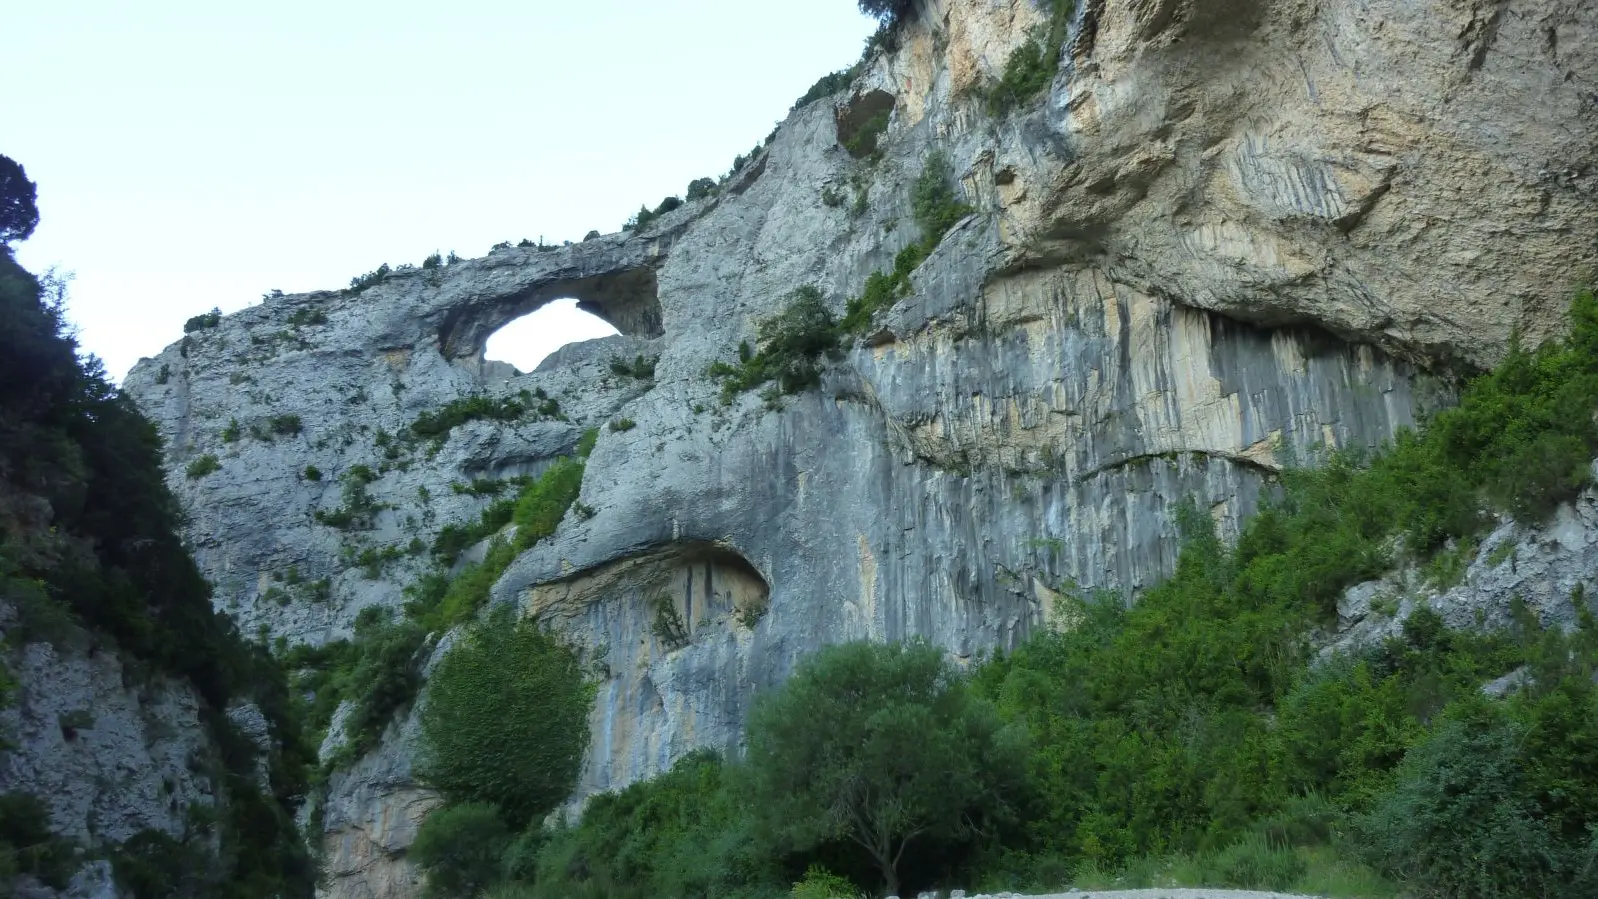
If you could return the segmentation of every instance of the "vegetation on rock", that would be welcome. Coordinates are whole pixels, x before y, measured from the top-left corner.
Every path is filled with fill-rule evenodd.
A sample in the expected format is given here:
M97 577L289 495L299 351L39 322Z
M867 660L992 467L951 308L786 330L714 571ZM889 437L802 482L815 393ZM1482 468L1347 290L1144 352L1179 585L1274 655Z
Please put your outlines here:
M1048 87L1057 73L1076 0L1049 0L1049 18L1028 41L1016 49L1007 60L1000 78L983 91L989 114L1001 116L1027 103Z
M212 609L210 589L179 538L180 506L164 484L159 435L92 356L81 358L66 319L62 284L27 272L0 241L0 536L0 591L17 616L6 631L10 645L45 640L62 647L93 643L115 649L132 676L168 676L191 685L200 701L200 713L220 759L216 786L225 810L212 829L222 854L209 854L191 894L253 897L310 895L312 872L291 815L305 792L309 757L282 671L263 647L244 641L232 620ZM12 795L0 816L0 885L20 871L54 877L58 848ZM0 156L0 226L7 241L23 237L38 214L31 210L32 185L5 176L13 161ZM230 724L224 711L234 701L255 701L270 725L264 782L256 782L258 748Z
M486 605L492 586L521 551L552 535L580 492L585 460L598 436L592 429L580 439L575 456L556 460L538 478L520 479L518 495L494 501L471 527L453 525L442 529L432 548L433 567L408 586L403 617L372 607L357 615L354 638L317 647L299 646L287 651L284 664L298 672L295 684L310 697L304 716L311 731L325 734L341 701L352 703L337 750L323 763L322 776L359 758L376 746L385 727L414 700L421 685L421 669L429 639L471 619ZM467 565L452 576L448 573L462 551L491 537L514 522L514 536L493 539L482 562ZM374 474L367 466L354 466L345 476L345 491L361 490Z
M929 156L912 188L912 209L922 237L898 252L891 272L873 272L860 294L847 300L844 318L835 321L818 289L807 285L795 291L784 311L760 324L758 331L759 351L741 347L738 366L722 362L712 363L707 374L722 381L724 402L730 402L736 394L774 381L779 393L794 394L819 384L821 359L839 355L840 346L866 332L875 314L909 293L911 273L928 257L951 227L973 210L958 197L947 158L939 151Z
M588 713L593 689L583 680L576 655L531 620L516 621L514 609L503 607L461 635L432 672L420 717L424 746L419 765L420 776L453 803L488 803L508 825L520 831L543 818L572 792L588 737Z
M535 877L511 877L526 896L779 896L792 885L847 893L856 884L912 891L947 882L993 889L1042 890L1066 884L1173 885L1173 881L1351 896L1583 896L1598 886L1598 626L1580 595L1581 625L1570 633L1546 629L1521 605L1507 630L1481 634L1454 630L1423 606L1406 620L1401 635L1357 654L1317 662L1308 638L1334 616L1343 589L1399 565L1421 565L1451 541L1477 536L1495 511L1539 520L1586 482L1585 467L1598 448L1591 412L1598 404L1598 301L1586 291L1574 302L1570 335L1534 351L1516 348L1500 367L1471 381L1459 402L1369 458L1344 453L1283 475L1280 491L1227 548L1196 509L1184 515L1184 546L1175 573L1128 608L1116 597L1071 596L1059 603L1059 626L959 674L929 647L849 645L822 650L750 716L747 761L733 765L705 752L687 756L667 775L592 799L580 824L522 837L539 848ZM1482 683L1519 669L1521 687L1500 698L1482 694Z

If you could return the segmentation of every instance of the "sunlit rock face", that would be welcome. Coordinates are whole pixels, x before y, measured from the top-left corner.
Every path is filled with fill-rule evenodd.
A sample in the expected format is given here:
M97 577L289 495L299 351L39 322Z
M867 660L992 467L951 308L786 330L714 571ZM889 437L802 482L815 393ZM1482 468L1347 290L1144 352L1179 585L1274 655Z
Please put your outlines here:
M848 91L793 112L763 152L719 189L644 228L557 249L512 248L437 269L405 271L356 295L325 293L270 299L139 364L127 384L170 441L172 482L191 508L190 538L223 603L250 629L313 643L345 634L360 607L395 604L422 563L408 556L367 571L346 547L399 545L475 516L487 501L450 485L537 471L599 426L580 501L586 509L513 563L493 592L572 639L598 685L589 750L575 800L656 774L699 745L735 750L752 697L780 683L801 656L831 641L925 636L967 661L1045 626L1063 590L1104 588L1131 598L1171 569L1177 508L1189 502L1229 533L1269 487L1274 470L1332 447L1374 445L1451 395L1446 375L1499 359L1516 330L1533 340L1555 332L1574 282L1598 264L1598 8L1587 2L1084 2L1057 79L1034 104L995 121L979 91L1043 19L1027 0L933 0ZM706 366L729 361L800 284L817 286L835 312L916 236L909 188L933 149L946 154L975 213L956 226L912 277L913 289L825 372L820 388L770 404L748 394L725 406ZM333 780L325 814L331 897L410 896L415 886L402 852L432 799L410 777L415 722L404 723L371 758ZM571 295L623 334L561 350L530 374L481 359L492 330L550 300ZM414 418L462 395L514 396L525 389L558 399L565 418L466 424L434 453L391 443ZM341 503L338 476L360 463L374 470L374 527L355 538L314 520ZM883 107L892 109L877 161L855 159L838 141ZM652 382L615 375L610 358L660 354ZM207 451L222 459L221 472L189 481L184 466ZM299 433L249 437L292 413ZM245 436L223 439L234 418Z

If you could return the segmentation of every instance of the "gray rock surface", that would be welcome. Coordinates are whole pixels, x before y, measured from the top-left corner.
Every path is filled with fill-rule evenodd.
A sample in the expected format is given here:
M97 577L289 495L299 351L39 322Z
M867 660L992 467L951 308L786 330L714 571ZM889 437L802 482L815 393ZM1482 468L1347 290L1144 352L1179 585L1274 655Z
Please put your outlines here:
M1130 596L1170 570L1174 509L1189 499L1231 531L1285 461L1311 459L1320 445L1374 445L1449 393L1427 370L1494 361L1517 327L1533 340L1556 331L1573 280L1598 261L1598 9L1583 0L1084 2L1061 74L1038 104L996 121L977 94L1041 18L1028 0L929 0L893 55L875 58L852 91L794 111L768 146L713 197L685 205L644 229L550 250L512 248L437 269L409 269L356 294L326 292L269 299L140 362L125 383L169 441L171 482L191 510L189 538L222 603L250 630L309 644L344 636L361 607L396 604L423 562L409 554L367 571L358 553L422 542L487 505L450 484L533 473L600 426L579 500L591 509L521 556L494 590L575 640L601 683L579 796L654 775L694 746L735 747L751 696L780 682L802 655L835 640L926 635L968 661L1046 624L1060 590L1104 588ZM751 394L723 407L705 367L734 355L799 284L819 287L835 311L915 237L909 188L934 147L947 154L976 213L957 226L912 277L913 287L812 390L771 407ZM333 897L411 896L401 850L431 799L410 779L405 723L325 796ZM481 358L487 335L513 318L566 295L611 321L624 335L565 349L528 374ZM557 399L567 420L469 423L434 450L392 440L420 415L466 395L513 397L525 389ZM866 93L895 104L878 161L855 160L838 145L838 120ZM360 464L374 470L372 528L340 531L315 520L343 502L339 479ZM610 356L661 355L652 382L612 375ZM650 625L665 601L685 620L686 639L662 642ZM210 452L222 469L190 480L185 467Z
M221 794L213 774L219 766L217 752L199 716L200 700L190 686L125 665L115 651L91 647L88 639L64 641L60 647L39 641L13 648L3 640L13 619L10 607L0 602L0 659L20 685L0 712L0 793L23 792L36 796L48 807L51 830L87 849L100 851L150 829L181 839L188 833L190 809L214 807ZM60 897L115 897L107 862L88 862ZM39 897L57 896L55 891L38 884L28 887Z

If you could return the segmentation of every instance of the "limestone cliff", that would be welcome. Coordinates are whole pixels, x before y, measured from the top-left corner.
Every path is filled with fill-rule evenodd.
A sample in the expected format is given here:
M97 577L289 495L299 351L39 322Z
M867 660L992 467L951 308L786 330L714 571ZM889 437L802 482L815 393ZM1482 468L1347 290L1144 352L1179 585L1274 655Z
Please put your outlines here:
M694 746L734 748L752 694L778 683L801 655L829 641L926 635L962 659L1024 638L1068 586L1133 592L1162 576L1174 559L1171 510L1190 497L1231 529L1286 460L1310 458L1318 446L1373 445L1449 394L1443 374L1498 359L1516 331L1533 340L1554 330L1574 284L1598 263L1598 8L1581 0L1374 2L1091 0L1077 10L1059 74L1036 104L996 119L981 93L1044 18L1027 0L930 0L845 93L796 109L756 158L712 194L642 228L561 248L502 248L481 259L401 271L361 291L273 297L137 365L126 384L169 439L171 482L191 508L190 539L220 598L250 629L313 644L346 634L361 607L396 604L421 563L407 557L357 561L474 516L488 501L450 485L537 472L588 428L627 418L634 428L602 428L581 491L584 510L515 561L494 590L581 645L600 683L580 796L654 775ZM956 226L912 276L912 289L810 390L772 406L749 394L724 407L706 366L731 359L800 284L819 287L835 311L915 237L908 188L934 148L953 162L974 213ZM325 818L331 896L409 895L402 850L431 800L408 776L414 726L403 724L375 754L333 780ZM528 374L481 361L484 341L498 326L553 299L572 295L625 335L570 348ZM463 424L434 452L396 444L394 434L452 399L477 394L554 398L561 414ZM338 479L364 464L372 529L353 534L321 523L347 499ZM839 142L880 111L891 110L878 158L856 159ZM685 622L685 639L664 641L651 624L662 596ZM652 380L613 374L609 359L659 354ZM192 479L185 470L209 452L221 470Z

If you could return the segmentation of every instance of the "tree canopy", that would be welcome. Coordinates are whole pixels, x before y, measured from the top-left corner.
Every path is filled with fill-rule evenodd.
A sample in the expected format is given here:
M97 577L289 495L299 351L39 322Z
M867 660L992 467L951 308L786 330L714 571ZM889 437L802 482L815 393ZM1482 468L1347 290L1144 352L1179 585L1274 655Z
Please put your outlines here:
M914 0L858 0L858 6L862 13L876 18L884 24L894 24L901 20L912 12L914 8Z
M1024 750L1017 731L1004 729L993 707L974 694L937 647L920 641L903 644L852 643L829 647L807 661L783 688L758 704L750 720L748 766L756 810L779 843L800 851L840 838L855 843L881 872L888 894L900 891L899 864L911 843L952 846L988 830L1012 815L1024 773Z
M0 154L0 244L8 244L15 241L27 239L33 232L39 220L36 185L27 178L23 166L8 156Z

